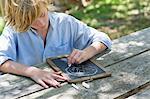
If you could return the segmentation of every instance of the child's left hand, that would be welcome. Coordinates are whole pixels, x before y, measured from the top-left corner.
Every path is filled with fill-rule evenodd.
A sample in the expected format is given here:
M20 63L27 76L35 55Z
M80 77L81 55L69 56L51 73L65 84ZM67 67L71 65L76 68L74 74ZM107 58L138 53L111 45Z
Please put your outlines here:
M79 64L89 59L90 57L89 58L89 53L86 52L88 51L82 50L74 49L72 53L68 56L68 64L72 64L75 63Z
M72 64L75 63L79 64L86 60L87 54L86 52L82 50L74 49L72 53L68 56L68 64Z
M75 63L79 64L91 58L95 55L101 52L107 48L103 43L99 42L95 42L93 43L88 47L82 50L74 49L70 55L68 57L68 64L72 64Z

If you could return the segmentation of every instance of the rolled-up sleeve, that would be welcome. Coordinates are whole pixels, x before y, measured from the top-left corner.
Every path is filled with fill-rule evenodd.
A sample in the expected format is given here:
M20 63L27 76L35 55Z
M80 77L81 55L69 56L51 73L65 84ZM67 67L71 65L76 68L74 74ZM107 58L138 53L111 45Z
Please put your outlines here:
M108 35L93 28L88 26L82 22L78 20L73 17L71 17L72 23L71 21L72 28L74 31L74 35L75 33L74 38L75 36L74 41L75 42L74 45L75 43L74 47L78 49L83 49L90 45L91 43L96 42L100 42L104 44L108 49L112 49L111 48L112 43L110 37L109 39Z
M12 32L6 29L5 28L1 36L0 37L0 65L2 65L5 61L10 60L14 60L15 62L16 58L16 46L13 35L14 34L10 33Z

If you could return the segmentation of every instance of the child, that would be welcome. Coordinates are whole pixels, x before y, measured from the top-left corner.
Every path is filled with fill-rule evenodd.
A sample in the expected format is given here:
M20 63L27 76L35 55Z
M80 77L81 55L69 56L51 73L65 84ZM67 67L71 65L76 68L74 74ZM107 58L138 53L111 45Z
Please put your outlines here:
M5 19L7 23L0 38L0 71L24 76L29 77L39 84L46 88L50 85L56 87L60 86L58 79L67 80L66 76L61 76L56 72L51 73L32 66L33 65L45 62L46 58L53 57L66 54L69 54L68 59L68 64L79 63L87 60L97 54L108 48L109 50L111 47L111 41L107 35L92 28L88 26L71 16L61 13L59 13L48 11L48 7L50 0L5 0Z

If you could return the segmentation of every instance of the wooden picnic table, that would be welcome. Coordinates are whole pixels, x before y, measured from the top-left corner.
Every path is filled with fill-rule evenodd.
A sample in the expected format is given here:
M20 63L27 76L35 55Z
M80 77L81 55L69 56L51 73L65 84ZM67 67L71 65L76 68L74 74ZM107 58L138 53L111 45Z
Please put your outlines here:
M5 74L0 76L0 99L14 99L12 98L31 99L35 98L38 99L72 99L114 99L112 98L121 99L127 98L130 99L150 99L150 28L146 28L146 29L133 33L127 36L122 37L113 41L112 51L110 53L104 54L105 55L100 54L93 58L92 59L94 62L104 67L106 71L110 71L112 74L112 76L107 78L99 79L87 83L91 86L90 87L89 89L85 89L81 84L82 83L77 83L77 86L82 89L78 90L77 90L71 86L72 85L67 83L67 82L62 84L63 86L59 88L54 89L56 88L50 87L52 88L45 89L28 78L20 76L9 74ZM37 64L36 66L43 69L50 71L50 68L47 63Z

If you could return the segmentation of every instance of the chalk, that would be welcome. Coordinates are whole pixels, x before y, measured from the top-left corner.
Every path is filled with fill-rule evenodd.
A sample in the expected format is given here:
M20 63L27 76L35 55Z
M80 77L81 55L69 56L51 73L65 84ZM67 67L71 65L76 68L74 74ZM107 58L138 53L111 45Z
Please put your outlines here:
M71 64L68 64L69 67L71 67Z
M90 88L90 85L84 82L82 82L82 86L88 89Z
M72 83L72 85L71 83L72 87L76 88L74 89L80 90L80 88L76 85Z

